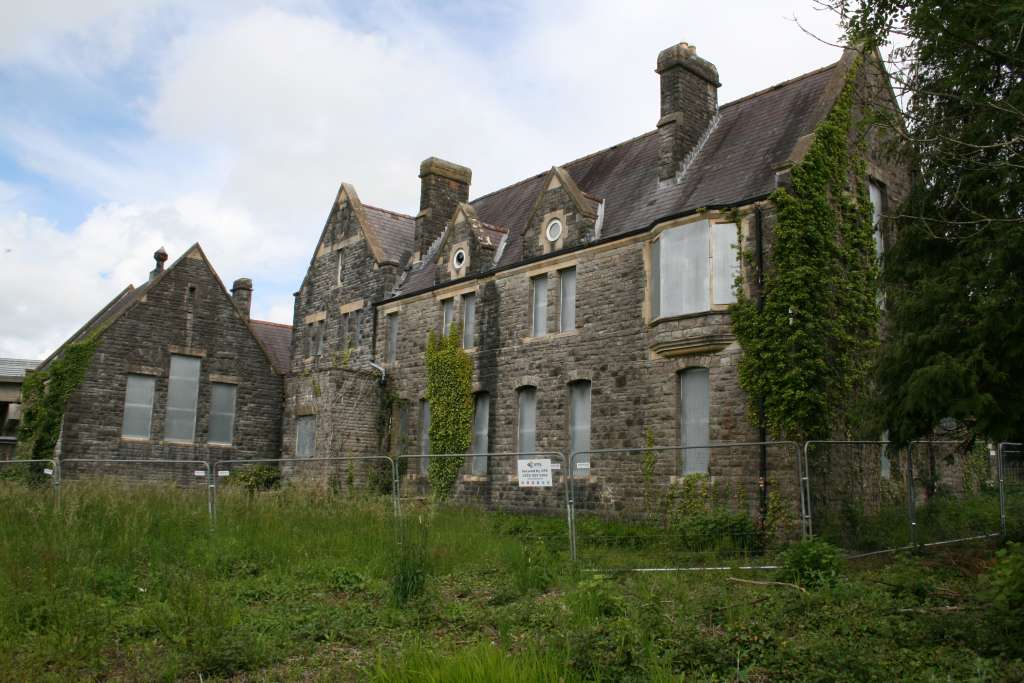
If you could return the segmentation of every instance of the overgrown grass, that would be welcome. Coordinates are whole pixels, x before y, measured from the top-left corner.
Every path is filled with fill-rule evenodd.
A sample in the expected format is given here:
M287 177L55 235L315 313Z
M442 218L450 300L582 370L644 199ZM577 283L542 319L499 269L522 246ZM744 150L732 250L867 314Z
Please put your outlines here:
M389 500L343 498L324 491L286 485L279 491L222 490L217 528L210 529L203 492L164 488L124 488L92 482L69 486L59 512L47 491L0 480L0 680L225 680L536 681L703 680L848 680L888 679L1021 680L1024 670L1017 653L991 638L989 617L998 613L1001 624L1013 623L1012 592L983 591L994 549L955 549L868 566L846 567L835 580L807 590L732 581L732 573L604 574L575 570L568 561L563 519L426 507L406 510L403 528L395 529ZM617 558L639 565L647 550L620 544ZM744 573L735 578L770 581L771 575ZM621 531L613 525L591 531L611 537Z

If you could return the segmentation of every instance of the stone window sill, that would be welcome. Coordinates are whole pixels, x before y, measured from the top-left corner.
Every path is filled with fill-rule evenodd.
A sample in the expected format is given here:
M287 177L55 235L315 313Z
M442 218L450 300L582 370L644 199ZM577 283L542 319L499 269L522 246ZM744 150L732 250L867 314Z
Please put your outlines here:
M121 436L121 442L134 443L140 444L143 443L151 443L151 438L139 437Z
M542 336L529 336L521 338L522 342L525 344L535 343L545 341L555 340L568 337L577 336L580 332L580 328L574 328L576 329L560 332L548 333Z
M460 480L466 482L486 482L489 478L485 475L470 475L461 475Z
M207 445L212 448L227 449L232 449L234 448L233 444L225 443L209 442Z

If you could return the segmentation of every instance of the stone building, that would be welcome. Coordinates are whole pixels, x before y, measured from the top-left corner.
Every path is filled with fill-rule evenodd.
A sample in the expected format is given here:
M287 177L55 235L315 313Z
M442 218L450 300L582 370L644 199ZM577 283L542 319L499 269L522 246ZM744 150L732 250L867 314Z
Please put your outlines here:
M769 197L809 149L816 127L833 108L857 56L849 50L836 63L726 104L718 104L719 75L715 67L684 42L662 51L655 62L662 89L655 130L471 200L471 170L433 157L420 164L421 201L416 217L364 205L351 185L341 185L295 301L294 330L284 412L283 457L427 452L430 408L425 399L425 346L428 333L462 325L463 344L473 360L477 412L472 451L493 456L469 459L459 484L459 492L512 506L525 499L518 486L515 459L496 455L554 450L566 454L597 449L685 446L764 441L764 434L752 425L736 371L741 351L731 331L728 306L735 301L737 276L748 295L758 296L756 263L769 260L776 211ZM767 478L796 500L793 452L782 448L734 447L661 454L646 476L637 458L580 455L578 500L617 505L637 493L643 475L667 484L688 473L706 473L755 500ZM908 189L909 173L885 157L881 131L869 128L864 147L881 248L881 213L886 202L899 202ZM895 100L878 56L867 55L856 73L855 117L875 107L894 108ZM403 474L410 485L426 471L414 465ZM755 256L742 269L739 250Z
M280 450L282 390L291 333L290 327L249 319L253 282L245 278L237 280L229 294L199 245L195 244L165 270L166 252L162 249L155 254L156 267L141 287L127 287L39 366L43 372L73 344L94 339L95 346L84 377L67 401L57 453L63 458L207 460L277 457ZM162 478L192 468L127 467L132 476Z
M13 458L16 444L17 429L21 419L21 386L26 372L38 367L39 361L22 359L0 358L0 460L8 460Z

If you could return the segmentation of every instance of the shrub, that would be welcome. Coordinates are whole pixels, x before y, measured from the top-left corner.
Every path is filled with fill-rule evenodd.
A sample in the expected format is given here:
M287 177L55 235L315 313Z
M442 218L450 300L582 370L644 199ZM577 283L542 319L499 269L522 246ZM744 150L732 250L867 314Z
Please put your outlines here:
M986 603L990 628L985 630L996 639L996 644L1003 653L1012 657L1024 657L1024 643L1020 636L1020 626L1024 621L1024 546L1012 542L996 553L996 563L985 577L981 595L982 601Z
M430 559L428 553L428 528L421 520L415 523L403 524L399 531L399 540L392 558L389 575L393 605L401 607L423 594L430 571Z
M778 573L779 580L792 582L808 588L814 588L833 585L837 582L841 569L842 561L839 549L824 541L813 539L792 544L780 554L781 568Z
M280 488L282 476L278 468L266 465L251 465L234 471L229 481L241 486L250 493L273 490Z

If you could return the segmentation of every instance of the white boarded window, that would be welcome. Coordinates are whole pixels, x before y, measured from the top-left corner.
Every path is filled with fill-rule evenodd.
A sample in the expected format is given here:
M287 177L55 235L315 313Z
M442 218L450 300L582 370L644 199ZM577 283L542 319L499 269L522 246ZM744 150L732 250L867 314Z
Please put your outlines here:
M650 307L650 316L652 320L661 317L661 240L660 238L651 243L650 256L650 293L649 297Z
M474 414L473 437L471 447L471 452L476 454L471 463L471 474L479 476L487 475L488 460L487 456L489 436L489 415L490 405L489 394L485 392L478 392L475 397L475 409Z
M387 324L386 350L385 353L385 362L390 363L394 363L397 355L398 317L397 311L386 316Z
M560 302L559 317L559 331L568 331L576 329L576 268L570 268L559 271Z
M577 381L569 384L570 394L570 449L572 453L581 453L589 451L591 447L591 381ZM589 453L576 457L577 473L580 473L579 463L589 464L590 460Z
M709 425L710 409L709 370L702 368L694 368L679 373L680 383L681 445L685 447L683 454L683 474L708 473L710 449L701 448L693 449L688 447L703 446L710 443L710 429Z
M453 321L454 305L454 299L450 298L442 301L442 331L444 335L448 334Z
M337 272L336 277L337 285L341 285L343 277L344 251L339 249L337 252Z
M547 275L532 278L532 336L543 336L547 334L547 294L548 290Z
M165 439L190 442L194 440L200 368L200 359L195 357L171 355L168 393L165 430Z
M517 451L522 454L530 454L536 452L536 388L531 386L524 386L517 391L518 413Z
M430 429L431 413L429 401L423 398L420 402L420 435L419 446L420 454L429 454L431 449L430 444ZM423 457L419 459L419 470L421 474L427 475L429 466L429 458Z
M230 445L233 440L233 430L235 418L236 385L224 383L211 383L211 400L209 430L209 443Z
M711 228L712 244L712 265L713 275L712 290L713 296L712 300L714 304L731 304L736 302L735 289L735 281L739 272L738 245L738 232L736 223L714 223Z
M873 182L869 182L869 195L872 206L872 217L873 233L875 245L876 257L881 259L883 253L884 247L881 229L881 225L883 208L883 191L880 185Z
M310 458L314 456L315 450L315 416L309 415L296 417L296 432L295 453L296 457L303 458Z
M463 321L462 342L463 348L471 348L476 346L476 332L475 309L476 296L472 292L462 296Z
M124 437L149 439L151 435L151 422L155 382L155 378L149 376L128 374L127 378L122 433Z

